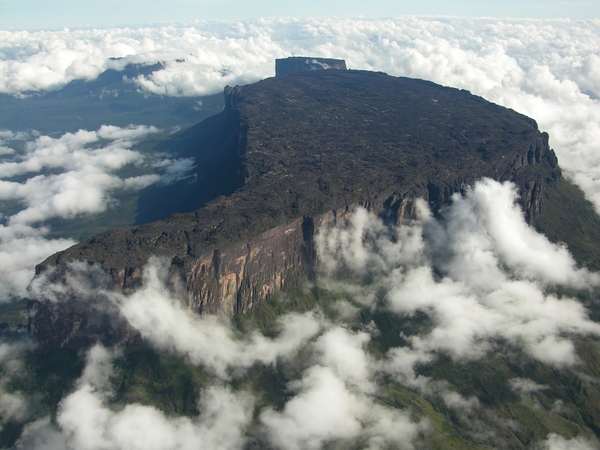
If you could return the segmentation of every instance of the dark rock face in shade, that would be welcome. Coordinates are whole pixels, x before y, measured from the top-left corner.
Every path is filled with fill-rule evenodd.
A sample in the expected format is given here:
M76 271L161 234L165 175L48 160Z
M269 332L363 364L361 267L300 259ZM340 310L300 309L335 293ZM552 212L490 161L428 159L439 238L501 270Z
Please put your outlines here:
M347 70L346 64L344 60L325 58L301 57L291 57L283 59L276 59L276 78L292 72L299 71L330 70Z
M324 70L295 72L242 87L225 88L226 111L196 126L203 132L189 135L181 144L212 167L221 182L204 208L144 225L108 231L50 257L36 268L38 277L51 270L59 279L69 261L82 260L101 265L109 288L126 292L140 285L143 266L151 255L165 256L171 262L170 275L173 282L183 287L189 308L204 313L242 314L267 297L310 277L317 262L312 239L324 223L332 223L358 204L382 216L391 224L414 217L414 199L424 198L435 212L450 201L451 196L484 177L517 183L527 220L533 223L544 211L544 187L561 178L555 154L548 146L548 135L539 131L534 120L463 91L417 80L364 71ZM85 312L58 312L51 302L33 299L31 327L44 344L63 345L76 333L94 333L93 321L85 318ZM54 321L61 329L49 325L46 318L58 315L74 318Z

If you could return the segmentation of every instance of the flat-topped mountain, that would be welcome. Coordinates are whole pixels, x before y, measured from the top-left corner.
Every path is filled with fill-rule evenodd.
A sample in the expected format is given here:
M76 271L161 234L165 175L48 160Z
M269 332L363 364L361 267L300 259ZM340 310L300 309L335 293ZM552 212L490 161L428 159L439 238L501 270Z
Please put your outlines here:
M450 200L450 196L483 177L516 182L527 219L534 222L544 211L544 189L561 177L554 152L548 147L548 136L538 130L535 121L513 111L488 102L465 91L440 86L430 82L362 71L327 70L294 72L246 86L225 89L225 110L189 130L170 144L179 155L196 157L200 176L196 184L187 186L185 192L171 193L173 204L189 198L203 208L144 225L108 231L48 258L37 269L38 276L52 266L60 266L77 259L101 264L113 288L125 290L139 286L141 269L151 255L163 255L172 261L171 276L180 279L187 290L190 308L205 313L221 311L231 314L248 311L262 299L310 276L316 262L312 239L320 224L359 204L396 223L412 216L413 201L417 198L428 200L434 212ZM69 326L42 339L59 342L72 331ZM33 318L33 327L44 335L40 320Z

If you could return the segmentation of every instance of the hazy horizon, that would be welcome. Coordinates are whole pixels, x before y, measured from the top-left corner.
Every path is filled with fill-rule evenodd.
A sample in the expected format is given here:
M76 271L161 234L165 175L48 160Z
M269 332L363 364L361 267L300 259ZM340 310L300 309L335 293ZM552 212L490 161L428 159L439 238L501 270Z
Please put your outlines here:
M198 21L225 20L254 20L262 18L391 18L401 16L439 16L508 19L512 18L588 20L600 18L600 3L591 1L566 2L558 0L543 1L539 0L520 1L512 0L487 2L481 1L450 0L396 1L376 0L368 2L354 1L324 1L307 0L295 2L243 0L216 1L206 0L186 0L141 2L134 0L116 2L95 0L76 1L68 0L0 0L0 30L59 30L64 28L85 29L95 28L152 26L189 24Z

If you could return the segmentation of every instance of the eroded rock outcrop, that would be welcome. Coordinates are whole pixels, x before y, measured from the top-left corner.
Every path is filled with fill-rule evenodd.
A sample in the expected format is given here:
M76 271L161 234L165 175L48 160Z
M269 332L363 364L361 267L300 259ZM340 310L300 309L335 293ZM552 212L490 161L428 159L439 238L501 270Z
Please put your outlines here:
M189 308L202 313L244 313L266 297L310 277L316 264L313 237L323 223L328 223L359 204L395 224L414 216L414 199L424 198L434 212L450 201L451 196L483 177L516 182L527 218L531 223L544 212L544 188L561 177L554 152L548 147L548 135L539 131L534 120L462 91L419 80L391 77L381 73L336 70L293 72L284 77L267 79L253 85L225 89L226 110L219 118L228 134L224 150L233 177L240 187L230 195L218 197L193 213L178 214L154 223L106 232L50 257L36 268L39 277L52 266L65 267L69 261L83 260L101 265L110 288L125 292L140 286L143 266L151 255L165 256L171 263L171 277L184 287ZM61 335L52 342L66 342L74 328L59 332L39 323L53 305L40 299L33 299L32 329ZM77 332L82 332L82 320L78 319Z

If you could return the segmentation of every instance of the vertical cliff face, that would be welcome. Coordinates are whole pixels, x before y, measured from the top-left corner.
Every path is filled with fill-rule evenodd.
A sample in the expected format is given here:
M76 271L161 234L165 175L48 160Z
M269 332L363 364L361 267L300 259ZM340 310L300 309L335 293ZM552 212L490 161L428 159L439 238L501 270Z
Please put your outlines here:
M256 304L268 296L277 293L291 285L298 285L314 262L311 253L313 229L308 218L301 218L287 225L282 225L249 240L236 243L224 249L218 249L197 258L185 260L181 268L180 275L184 279L188 292L188 304L191 309L205 313L225 312L230 315L247 312Z
M230 195L216 198L195 212L174 215L164 220L132 228L112 230L50 257L37 268L38 279L53 270L59 280L71 260L98 264L106 275L104 288L127 292L140 286L144 264L154 254L170 260L172 281L185 287L189 309L205 314L223 312L230 315L247 312L266 298L313 276L317 262L313 238L320 228L334 222L359 205L379 215L390 225L415 217L415 199L424 198L434 212L451 201L451 196L484 177L517 183L528 222L533 222L544 213L544 188L561 177L554 152L548 147L548 135L538 131L535 121L461 91L426 82L366 72L332 71L303 71L244 87L225 88L225 110L220 119L227 121L218 129L227 135L222 147L228 164L220 163L218 150L210 162L241 186ZM75 298L58 305L42 298L33 298L31 326L41 341L63 346L76 341L77 336L103 336L95 327L103 323L105 310L89 315ZM201 147L211 140L204 135Z

